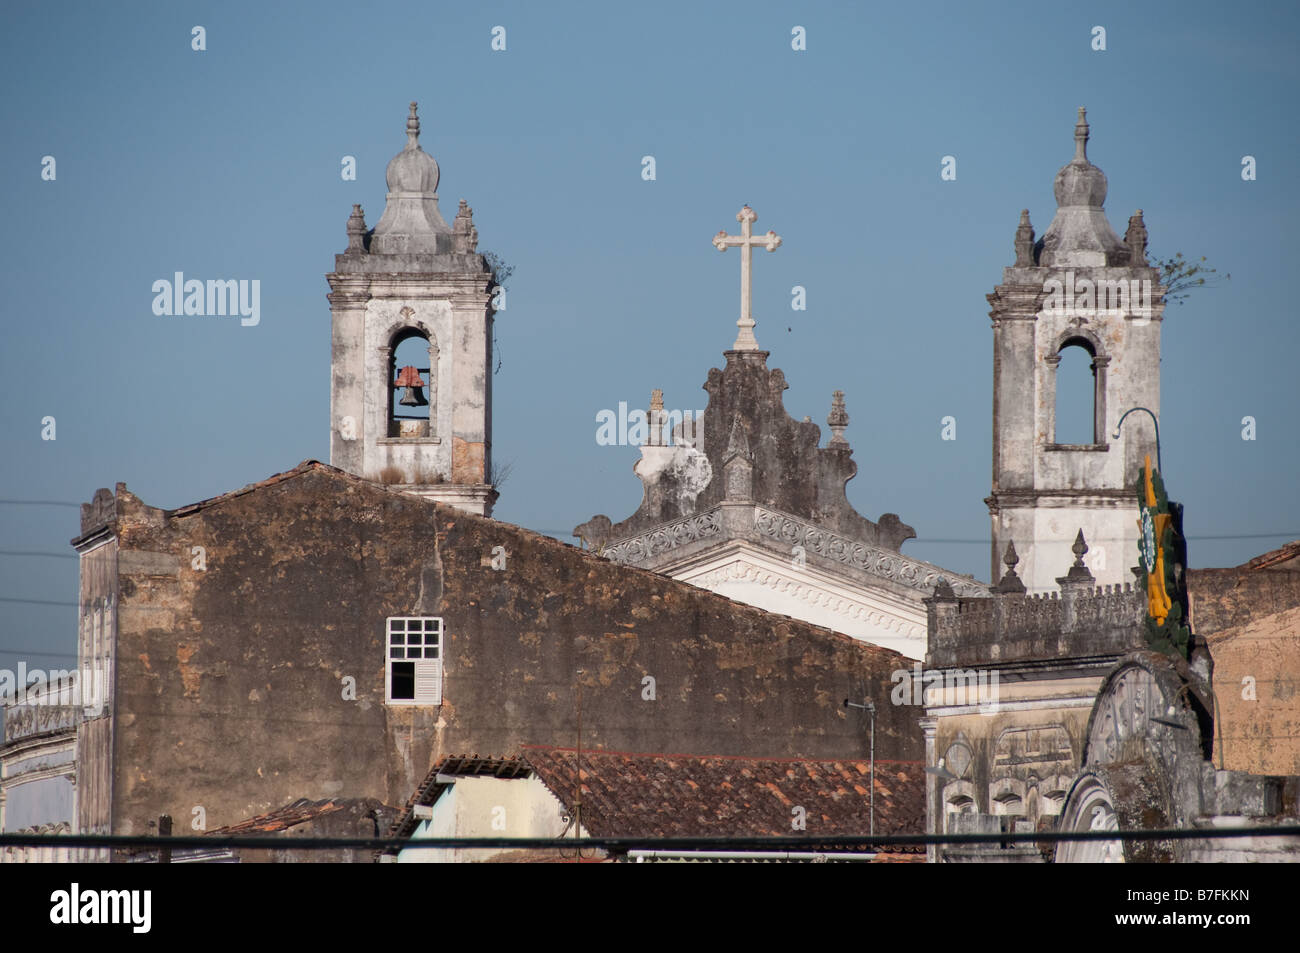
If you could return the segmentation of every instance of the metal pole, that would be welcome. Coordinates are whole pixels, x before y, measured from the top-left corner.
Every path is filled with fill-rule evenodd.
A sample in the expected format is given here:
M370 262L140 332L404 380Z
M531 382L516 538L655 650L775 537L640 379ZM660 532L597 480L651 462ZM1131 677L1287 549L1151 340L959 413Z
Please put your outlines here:
M875 707L873 702L867 702L871 718L870 766L870 834L874 839L874 796L875 792L874 757L875 722Z
M1161 450L1158 420L1155 414L1148 408L1139 406L1130 409L1123 414L1117 423L1113 436L1115 438L1120 437L1120 429L1125 419L1132 413L1138 411L1146 412L1152 419L1155 430L1155 435L1157 454L1157 468L1163 476L1163 469L1161 459Z
M855 708L868 711L871 717L870 728L870 746L869 750L870 760L870 812L869 816L870 836L874 838L874 798L875 790L874 757L875 717L876 709L873 701L867 699L864 704L855 703L846 698L843 703L846 708Z

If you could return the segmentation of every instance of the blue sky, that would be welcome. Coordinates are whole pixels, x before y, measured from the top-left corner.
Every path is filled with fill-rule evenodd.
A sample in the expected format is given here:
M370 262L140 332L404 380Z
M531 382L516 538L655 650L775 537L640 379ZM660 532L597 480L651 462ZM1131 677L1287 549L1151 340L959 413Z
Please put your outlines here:
M407 101L421 102L422 144L441 164L440 206L449 221L462 197L473 206L481 244L516 267L499 321L493 454L514 466L494 515L563 537L597 511L621 520L640 502L635 448L597 446L595 414L663 388L668 408L704 407L703 381L735 337L737 254L718 255L708 241L747 202L785 244L755 264L756 337L788 378L787 410L824 424L832 389L845 390L859 472L848 495L869 518L893 510L919 532L903 551L982 578L988 575L992 343L986 298L1009 263L1019 210L1027 207L1040 236L1053 215L1052 176L1070 158L1076 107L1088 106L1091 157L1109 176L1108 213L1117 232L1142 207L1153 254L1202 256L1232 279L1167 310L1163 333L1161 418L1166 484L1184 505L1193 566L1233 565L1300 535L1295 357L1300 347L1290 276L1297 255L1297 10L1294 4L945 4L185 3L6 3L0 34L4 143L0 161L8 225L0 237L7 286L0 368L0 499L80 502L121 480L149 504L179 507L328 454L330 320L325 283L354 201L374 225L383 209L385 164L403 145ZM0 668L66 662L75 648L76 563L66 545L79 529L75 507L0 503ZM151 284L174 273L261 280L261 322L154 316ZM942 156L957 157L957 181L940 181ZM1256 156L1258 180L1241 180L1241 156ZM791 286L807 288L807 311L791 311ZM956 416L958 440L941 441L941 418ZM342 156L357 157L357 181L341 180ZM193 25L206 27L206 52L190 49ZM1244 415L1257 418L1257 440L1240 439ZM1107 50L1090 49L1093 26L1106 27ZM657 180L641 179L642 156L655 156ZM791 50L793 26L807 29L807 50ZM41 440L43 417L57 418L57 440ZM489 48L495 25L506 27L506 51ZM57 179L40 178L45 155L56 157Z

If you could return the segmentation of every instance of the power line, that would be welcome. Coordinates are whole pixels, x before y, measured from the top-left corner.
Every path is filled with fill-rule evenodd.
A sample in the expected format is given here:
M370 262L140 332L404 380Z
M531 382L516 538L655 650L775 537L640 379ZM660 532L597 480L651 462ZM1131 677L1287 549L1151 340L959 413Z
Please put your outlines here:
M870 836L847 836L685 837L632 837L628 836L567 838L505 837L499 838L445 837L408 839L388 837L363 838L188 835L170 837L100 834L32 834L0 833L0 846L38 846L102 848L197 848L220 849L391 850L447 848L547 849L582 847L602 848L619 853L636 849L671 851L726 849L745 851L815 849L830 853L832 848L843 850L909 846L980 844L998 845L1101 841L1222 840L1249 837L1300 837L1300 825L1259 825L1250 827L1131 830L1048 831L962 834L902 834Z
M1214 540L1239 540L1280 538L1289 540L1300 539L1300 531L1282 531L1270 533L1190 535L1184 537L1189 541ZM967 544L990 545L990 538L940 538L924 537L907 540L908 544ZM570 536L572 531L549 528L537 528L522 526L520 527L543 535L558 536ZM1124 542L1138 543L1136 538Z
M78 555L74 553L62 553L39 551L15 550L0 550L0 556L43 557L67 559L79 559Z
M1270 533L1190 535L1185 537L1188 541L1201 540L1237 540L1283 538L1292 539L1300 539L1300 531L1283 531ZM924 543L947 544L972 544L987 545L991 542L988 538L974 539L947 538L914 538L909 541L915 544ZM41 505L79 507L84 504L65 501L0 499L0 504L25 505ZM573 536L572 529L538 528L520 526L524 528L545 535L567 538ZM0 551L0 555L43 555L52 556L61 554L43 553L24 553L16 551ZM77 558L74 554L65 558Z
M1268 539L1276 538L1293 539L1300 538L1300 532L1283 531L1275 533L1190 535L1185 537L1188 541ZM929 538L914 538L907 541L912 544L926 543L959 544L976 544L989 545L991 541L987 539ZM1136 539L1125 541L1136 543Z

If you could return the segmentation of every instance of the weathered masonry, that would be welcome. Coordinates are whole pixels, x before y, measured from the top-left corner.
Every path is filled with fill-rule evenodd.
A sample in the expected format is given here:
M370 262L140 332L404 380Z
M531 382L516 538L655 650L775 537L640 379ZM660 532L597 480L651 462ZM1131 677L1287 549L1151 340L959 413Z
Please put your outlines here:
M140 834L161 814L170 814L183 831L200 808L209 830L270 811L301 798L374 798L387 805L403 804L439 757L464 752L514 753L524 744L581 745L588 749L860 760L870 757L868 718L842 701L876 701L875 754L880 759L920 761L919 709L888 705L892 673L908 664L897 654L797 620L779 617L648 571L622 566L530 531L438 504L313 461L292 470L217 498L167 512L144 504L121 484L86 507L77 548L82 558L82 613L101 612L105 660L114 675L103 713L79 725L79 830ZM437 699L416 698L422 677Z

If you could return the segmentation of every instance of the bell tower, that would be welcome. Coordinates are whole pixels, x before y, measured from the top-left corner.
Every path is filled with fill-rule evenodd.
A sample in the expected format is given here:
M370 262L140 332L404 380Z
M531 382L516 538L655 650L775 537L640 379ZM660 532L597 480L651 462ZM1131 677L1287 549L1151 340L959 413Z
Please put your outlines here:
M1081 529L1090 547L1089 567L1100 585L1133 581L1129 568L1136 563L1138 505L1134 487L1146 453L1158 459L1153 418L1159 415L1160 335L1164 306L1158 271L1146 261L1147 232L1140 209L1130 219L1123 241L1112 229L1103 210L1107 178L1086 156L1090 130L1082 107L1074 131L1075 155L1055 177L1056 216L1037 244L1027 210L1022 212L1014 243L1015 261L988 299L994 339L993 492L987 499L992 523L991 580L1000 578L1000 561L1012 542L1022 559L1020 574L1031 593L1056 589L1056 577L1071 564L1071 545ZM1088 406L1072 408L1092 425L1070 434L1058 429L1058 405L1058 372L1065 357L1089 367L1092 377ZM1120 417L1137 406L1152 412L1129 416L1115 436Z
M491 484L491 363L493 274L478 249L472 211L463 199L451 227L441 216L438 200L439 166L420 146L417 104L412 101L406 125L407 144L387 165L387 204L377 225L368 231L361 206L355 204L347 223L347 247L328 276L332 317L331 464L349 472L482 515L489 515L498 494Z

